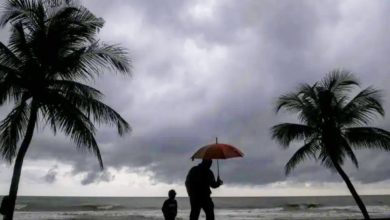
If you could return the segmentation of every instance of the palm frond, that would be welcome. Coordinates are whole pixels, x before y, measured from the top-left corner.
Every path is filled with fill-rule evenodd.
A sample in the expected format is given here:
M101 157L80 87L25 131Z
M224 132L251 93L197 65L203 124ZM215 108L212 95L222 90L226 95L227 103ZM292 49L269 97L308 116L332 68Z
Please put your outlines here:
M315 134L315 129L306 125L300 124L287 123L283 123L273 126L271 129L272 134L272 138L277 140L281 145L286 147L293 141L298 140L296 141L303 140L309 138Z
M21 62L15 54L6 46L1 42L0 43L0 64L6 66L16 68L20 66Z
M351 147L346 139L342 138L342 146L345 152L351 160L357 169L359 166L358 161Z
M334 172L335 170L336 172L335 168L334 163L328 154L324 152L321 152L318 157L319 158L321 159L321 165L329 169Z
M282 109L286 109L287 111L298 112L302 111L303 107L304 109L304 104L297 93L288 93L290 94L286 94L279 97L275 106L275 111L278 112Z
M32 49L30 45L29 41L26 36L24 28L22 23L17 23L13 25L11 30L12 30L10 37L9 43L9 47L20 60L25 63L34 60L34 57L32 53Z
M378 90L371 88L373 87L369 87L361 91L345 105L340 113L342 122L348 125L363 125L367 124L374 119L377 115L384 116L385 112L382 105L381 100L381 92Z
M71 94L71 95L76 94L87 98L100 99L102 98L103 94L98 90L90 86L83 84L79 82L68 80L52 80L49 85L51 90L59 90L57 91L65 96Z
M304 107L301 112L298 113L298 117L300 121L305 123L309 125L310 126L315 127L319 125L321 123L320 114L319 98L318 93L317 83L316 83L312 86L311 86L307 84L302 84L298 90L303 103L304 103Z
M315 141L310 141L297 150L287 163L285 166L285 174L288 175L289 175L292 170L300 163L304 161L306 159L311 158L309 157L315 158L315 154L318 148Z
M82 6L76 7L68 6L60 9L54 14L51 16L48 25L48 38L56 40L54 41L60 41L64 45L72 46L79 45L83 45L87 40L91 43L95 40L95 36L98 30L102 28L104 23L103 19L97 17L88 10Z
M19 74L19 73L20 72L15 69L9 66L3 65L0 62L0 80L4 80L6 78L14 77Z
M372 127L351 127L353 128L349 128L345 129L344 135L347 140L350 144L351 145L356 148L367 148L371 149L374 148L384 150L390 150L390 132L387 131L383 129Z
M309 124L311 126L318 125L320 120L319 116L318 95L315 86L311 86L307 84L303 84L298 87L297 92L289 93L285 95L280 96L276 104L275 110L277 112L282 109L298 114L298 118L301 122Z
M353 87L359 86L359 83L355 77L349 72L345 70L339 69L337 69L332 71L321 81L320 86L327 90L336 94L338 93L342 93L350 91L350 89L355 88Z
M12 84L9 83L9 80L3 80L5 81L0 81L0 105L1 105L8 100L12 99Z
M1 80L0 81L0 105L4 104L4 102L13 100L17 103L22 101L22 99L26 100L31 97L19 86L17 82L14 81L12 76L7 76ZM0 68L1 70L1 66L0 64Z
M93 66L99 65L97 66L103 66L107 68L111 68L111 70L117 71L128 74L131 73L131 63L127 55L126 49L122 48L117 45L101 44L99 42L95 42L86 50L82 57L81 57L86 64L91 66L89 68L94 70L96 72L101 72Z
M32 0L8 0L3 6L3 13L0 19L0 25L4 27L8 23L18 23L20 22L26 25L31 30L40 25L42 25L42 21L46 18L45 17L41 17L46 15L44 6L42 1Z
M31 17L31 16L33 12L33 5L36 1L22 0L8 0L3 4L2 9L3 13L0 19L0 24L3 28L8 22L12 23L17 20L26 19L26 17Z
M95 33L100 30L103 26L105 21L101 18L97 17L86 8L80 6L73 12L75 13L69 13L69 15L70 16L66 17L66 20L70 25L75 26L84 27L86 31L86 33ZM91 43L94 39L93 36L92 38L87 37L86 39L88 39ZM61 12L57 14L61 16ZM71 7L66 7L69 8Z
M80 150L86 149L94 153L97 157L101 168L103 169L103 163L99 148L95 138L95 128L93 124L85 114L70 103L63 99L64 100L59 101L60 105L47 105L43 108L41 108L42 114L46 116L46 119L51 125L55 131L58 129L62 131L74 141Z
M101 94L99 91L87 86L80 83L75 83L68 81L56 81L61 82L52 87L44 97L41 102L47 105L61 105L59 99L70 104L77 108L100 125L101 124L105 124L113 126L117 128L119 135L123 135L131 130L130 126L122 116L113 109L99 100ZM58 87L55 89L53 88Z
M62 58L58 60L58 63L54 67L56 75L61 78L65 79L69 79L80 78L87 79L92 78L101 73L105 69L110 69L122 73L127 74L131 74L131 61L127 58L126 54L127 54L126 50L120 47L113 45L100 45L97 41L91 45L87 47L80 48L74 51Z
M107 124L112 126L116 126L119 135L123 135L131 130L130 126L125 119L122 118L120 114L107 105L94 98L83 97L82 95L69 93L66 97L71 103L79 108L85 112L95 121L100 124Z
M17 144L21 137L24 135L28 121L29 109L29 105L23 102L17 105L7 116L0 124L0 154L7 160L11 162L12 158L16 155Z

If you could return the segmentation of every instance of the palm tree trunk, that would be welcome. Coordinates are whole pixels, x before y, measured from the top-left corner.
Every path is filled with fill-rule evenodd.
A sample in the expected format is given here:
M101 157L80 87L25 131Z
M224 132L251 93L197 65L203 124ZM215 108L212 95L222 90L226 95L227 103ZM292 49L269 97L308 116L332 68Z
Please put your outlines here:
M24 157L27 151L33 135L36 121L37 119L37 111L38 109L33 100L31 103L32 107L31 108L30 116L25 136L22 142L16 158L13 173L10 189L9 194L9 203L7 206L9 209L4 217L4 220L12 220L17 196L18 189L21 173Z
M337 162L336 164L333 160L333 164L335 168L345 182L355 201L360 209L363 215L366 220L370 219L369 215L363 202L359 196L352 183L347 175L343 170Z

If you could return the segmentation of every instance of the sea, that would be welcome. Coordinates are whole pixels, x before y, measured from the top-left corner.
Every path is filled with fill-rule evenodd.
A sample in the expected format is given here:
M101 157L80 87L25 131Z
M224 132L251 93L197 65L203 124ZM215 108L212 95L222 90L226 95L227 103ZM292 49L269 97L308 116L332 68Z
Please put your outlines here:
M15 217L16 220L103 220L163 220L161 206L166 198L160 197L40 197L20 196L17 201ZM362 215L351 196L314 196L309 197L221 197L213 198L215 206L215 211L216 219L225 220L277 220L298 219L307 220L312 219L319 220L342 219L362 219ZM390 219L390 195L374 195L370 196L361 196L366 205L371 217L375 218ZM190 208L188 198L181 197L176 199L179 205L177 220L189 219ZM202 212L200 219L205 219L204 213Z

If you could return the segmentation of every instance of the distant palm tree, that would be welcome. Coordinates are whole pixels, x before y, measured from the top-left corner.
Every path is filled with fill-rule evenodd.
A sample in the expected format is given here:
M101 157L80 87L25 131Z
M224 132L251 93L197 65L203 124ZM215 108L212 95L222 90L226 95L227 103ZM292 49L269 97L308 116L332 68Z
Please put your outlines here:
M283 109L297 114L299 121L303 124L286 123L275 125L272 129L272 137L278 141L283 146L288 147L292 141L304 141L304 145L299 149L286 164L285 169L287 175L295 168L297 164L308 158L313 158L320 161L326 167L338 172L345 182L361 211L365 219L369 219L369 215L362 200L360 198L347 175L341 167L346 157L350 158L354 164L358 167L358 162L352 149L362 148L390 150L390 133L383 129L372 127L362 127L373 120L378 115L384 116L384 110L381 103L379 91L369 87L358 92L355 96L351 97L353 90L359 86L358 82L351 74L341 70L335 70L328 74L323 80L318 82L313 85L304 84L300 86L296 92L290 93L279 97L276 107L276 111Z
M120 136L130 130L129 124L114 110L102 102L102 93L86 84L102 73L104 69L112 70L125 74L130 74L130 62L124 49L115 45L103 44L96 39L98 31L102 28L104 21L93 14L87 9L79 5L62 5L58 7L50 7L46 1L36 0L8 0L3 6L3 12L0 22L2 26L11 24L11 31L8 46L0 42L0 106L6 102L12 102L16 105L0 124L0 154L10 162L16 157L9 195L9 212L6 219L12 219L23 161L33 136L35 126L41 120L51 127L54 132L61 131L70 137L79 148L86 149L96 154L102 169L103 163L95 136L96 129L93 123L115 125ZM17 145L21 141L19 149Z

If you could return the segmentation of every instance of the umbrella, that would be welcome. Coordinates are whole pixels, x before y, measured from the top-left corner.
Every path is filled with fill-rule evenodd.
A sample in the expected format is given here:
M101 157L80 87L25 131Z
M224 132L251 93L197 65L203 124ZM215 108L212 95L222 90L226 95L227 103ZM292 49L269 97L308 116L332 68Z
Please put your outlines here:
M207 145L202 147L196 152L194 154L191 158L193 161L195 158L200 159L217 159L217 163L218 177L219 179L219 166L218 159L225 159L237 157L243 157L244 155L240 150L233 146L228 144L218 143L218 138L216 138L216 143L214 144Z

